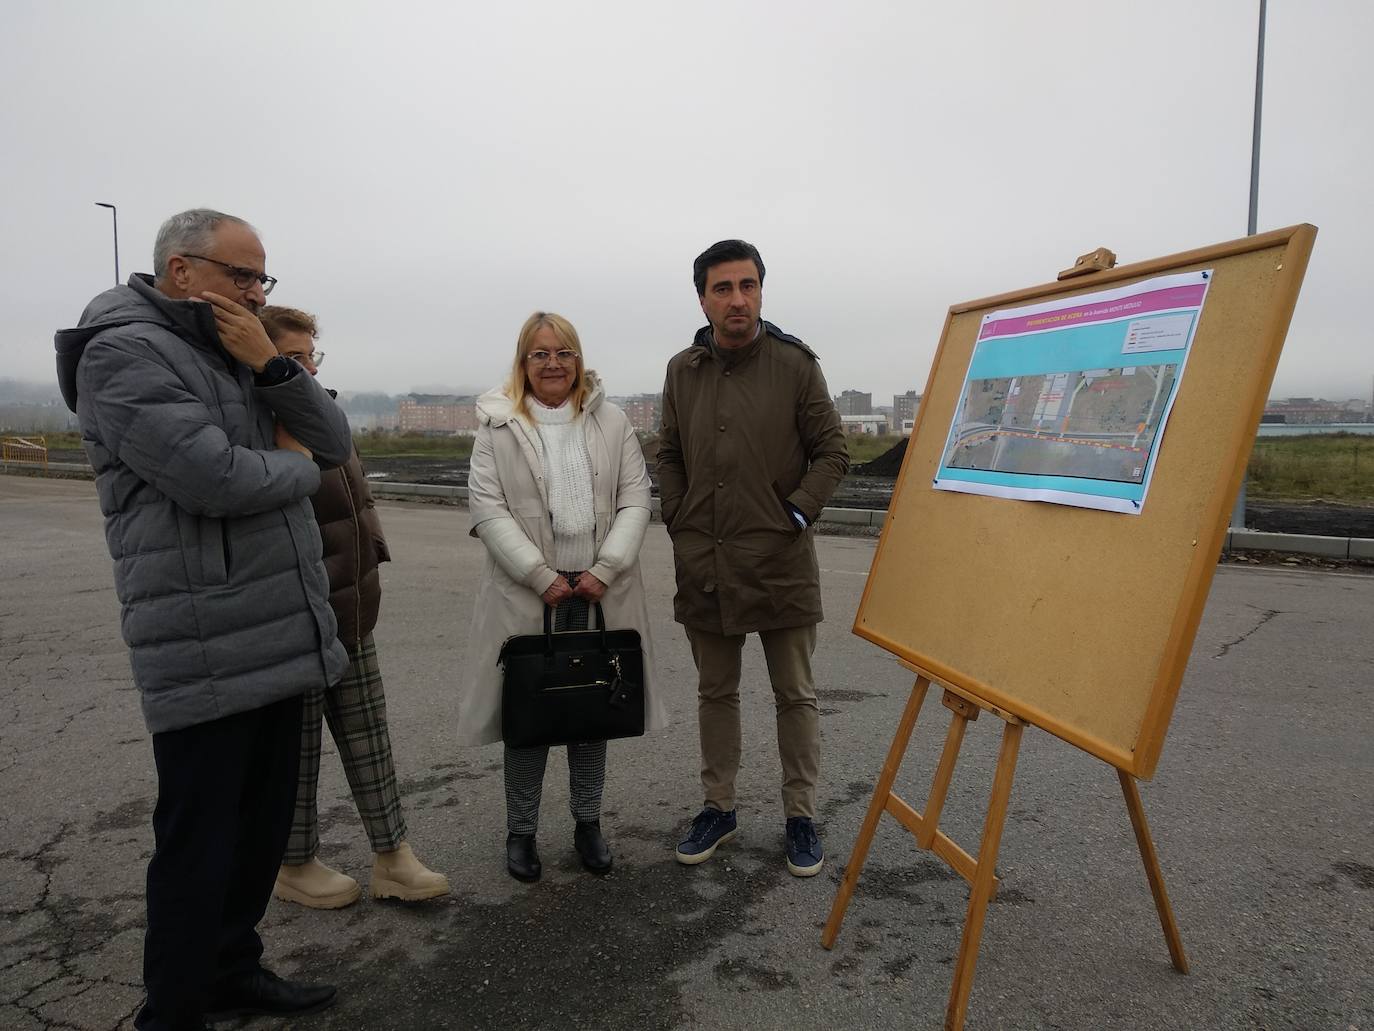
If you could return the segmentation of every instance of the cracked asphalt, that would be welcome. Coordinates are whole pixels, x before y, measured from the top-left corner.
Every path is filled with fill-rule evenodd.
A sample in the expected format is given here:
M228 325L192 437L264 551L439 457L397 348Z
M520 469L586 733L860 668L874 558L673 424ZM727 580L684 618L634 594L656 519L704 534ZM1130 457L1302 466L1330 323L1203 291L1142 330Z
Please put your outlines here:
M822 876L800 881L785 873L771 708L757 642L747 647L739 838L702 867L679 867L671 848L698 805L691 657L670 615L671 555L662 527L652 526L642 560L674 726L664 734L611 745L604 822L617 864L606 879L583 874L572 851L564 762L551 761L540 833L545 879L528 887L505 876L500 746L460 750L451 739L480 549L461 510L435 506L382 505L396 561L384 568L383 612L377 636L412 846L455 885L452 898L416 907L370 901L329 914L273 902L263 926L268 962L282 974L338 983L336 1008L295 1022L241 1021L221 1027L711 1029L940 1027L968 894L960 880L885 819L833 953L820 947L819 935L912 679L893 658L848 632L875 542L851 537L819 539L827 614L817 652L824 749L819 825L830 859ZM971 1029L1374 1029L1374 575L1226 566L1219 569L1156 778L1141 788L1193 973L1172 971L1113 770L1040 731L1027 731L998 864L1003 887L988 914L967 1027ZM151 753L129 674L92 483L0 476L0 1029L127 1029L140 1000L143 885L155 784ZM998 721L986 716L970 727L941 826L970 850L976 848L998 743ZM371 857L330 744L320 787L324 860L366 882ZM920 809L948 722L932 694L897 786Z

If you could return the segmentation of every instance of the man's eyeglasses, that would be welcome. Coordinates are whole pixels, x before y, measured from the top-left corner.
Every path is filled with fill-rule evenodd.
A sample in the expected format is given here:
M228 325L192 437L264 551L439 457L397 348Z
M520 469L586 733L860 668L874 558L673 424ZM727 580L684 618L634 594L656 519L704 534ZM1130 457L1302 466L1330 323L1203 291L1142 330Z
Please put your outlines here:
M183 257L210 262L223 267L227 272L236 288L243 290L249 289L254 282L261 283L264 295L270 294L277 283L275 278L254 270L230 264L211 258L194 254L184 254Z
M563 349L556 352L550 352L546 350L537 350L527 353L526 360L538 365L545 365L552 359L559 365L571 365L576 363L578 356L576 352L570 349Z
M306 353L288 353L283 356L301 362L308 361L315 366L319 366L325 358L325 353L321 350L316 350Z

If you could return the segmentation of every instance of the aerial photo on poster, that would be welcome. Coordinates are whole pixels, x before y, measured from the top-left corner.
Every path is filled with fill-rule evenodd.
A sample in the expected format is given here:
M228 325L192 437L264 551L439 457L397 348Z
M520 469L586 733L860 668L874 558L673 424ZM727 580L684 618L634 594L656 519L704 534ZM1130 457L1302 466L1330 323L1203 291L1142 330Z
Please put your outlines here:
M1133 514L1142 512L1158 448L1183 374L1212 273L1208 270L1154 278L1120 288L991 313L983 319L934 485L936 489L1022 500L1041 501Z

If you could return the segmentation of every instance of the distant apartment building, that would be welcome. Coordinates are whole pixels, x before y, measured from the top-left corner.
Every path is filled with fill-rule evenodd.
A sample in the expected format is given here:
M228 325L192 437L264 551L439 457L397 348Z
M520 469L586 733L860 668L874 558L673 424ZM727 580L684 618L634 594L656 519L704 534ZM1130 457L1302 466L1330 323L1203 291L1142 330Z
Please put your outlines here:
M379 412L359 412L344 410L352 430L359 432L393 431L399 429L399 417L397 411Z
M1362 399L1353 399L1345 401L1331 401L1307 397L1294 397L1285 399L1271 400L1267 403L1264 411L1265 421L1304 425L1324 425L1367 422L1370 418L1370 404Z
M872 394L853 390L846 390L833 400L837 410L841 416L869 416L873 414L872 403Z
M639 433L656 433L660 427L661 413L661 394L639 394L630 396L612 398L611 400L623 410L628 418L632 427Z
M894 427L899 429L914 421L921 402L922 396L914 390L909 390L902 394L894 395L893 401L892 418Z
M458 397L450 395L411 394L399 401L398 418L400 431L431 434L475 434L477 429L476 399L472 397Z
M866 434L873 435L882 435L888 432L888 423L887 416L882 414L867 414L845 415L840 416L843 432L848 435Z

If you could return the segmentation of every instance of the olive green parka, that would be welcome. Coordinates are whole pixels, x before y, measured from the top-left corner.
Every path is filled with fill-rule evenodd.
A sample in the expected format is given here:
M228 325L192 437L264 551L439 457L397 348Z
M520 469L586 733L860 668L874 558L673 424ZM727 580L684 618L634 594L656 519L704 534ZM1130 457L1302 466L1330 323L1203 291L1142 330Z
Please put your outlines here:
M800 529L785 506L790 501L813 525L849 467L841 423L814 352L799 340L765 321L758 338L741 349L716 349L708 326L697 332L693 345L670 359L664 387L661 434L657 462L663 518L673 542L677 579L675 619L688 627L729 635L815 624L823 618L812 526Z

